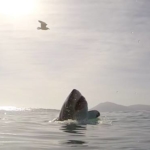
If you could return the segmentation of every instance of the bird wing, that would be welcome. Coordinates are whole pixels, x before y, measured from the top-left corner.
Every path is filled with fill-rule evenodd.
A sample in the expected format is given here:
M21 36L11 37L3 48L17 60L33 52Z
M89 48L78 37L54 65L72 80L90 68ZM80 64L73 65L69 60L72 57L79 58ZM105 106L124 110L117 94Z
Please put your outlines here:
M47 24L44 22L39 20L39 21L41 24L41 28L45 28Z

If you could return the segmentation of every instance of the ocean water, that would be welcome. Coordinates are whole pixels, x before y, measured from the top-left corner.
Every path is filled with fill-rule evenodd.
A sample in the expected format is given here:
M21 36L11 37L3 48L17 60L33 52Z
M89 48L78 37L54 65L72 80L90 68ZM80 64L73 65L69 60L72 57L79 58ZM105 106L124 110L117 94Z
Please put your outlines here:
M42 150L59 149L63 150L70 149L78 149L83 150L88 149L92 149L115 150L149 150L150 146L150 112L144 112L140 111L134 112L101 112L101 116L97 123L93 123L83 124L71 121L59 122L51 122L60 112L56 110L46 109L30 109L28 110L8 110L10 111L2 110L0 112L0 149L3 150L38 150Z

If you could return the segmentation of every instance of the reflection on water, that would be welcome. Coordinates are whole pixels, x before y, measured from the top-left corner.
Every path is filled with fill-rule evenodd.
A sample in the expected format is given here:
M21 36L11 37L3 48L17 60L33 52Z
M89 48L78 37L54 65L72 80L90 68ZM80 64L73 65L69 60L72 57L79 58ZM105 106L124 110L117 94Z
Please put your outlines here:
M62 126L61 127L60 131L61 130L66 133L70 133L68 134L72 136L70 137L74 139L67 138L66 141L63 142L63 144L65 144L75 147L80 145L81 146L87 146L86 142L87 143L88 142L83 141L84 132L86 129L86 125L69 124L68 124L66 124ZM79 137L82 137L82 139L81 141Z
M82 134L84 133L82 131L86 130L86 126L79 125L75 124L65 124L67 125L63 125L61 129L62 130L65 132L71 133Z
M64 142L64 144L68 144L74 147L79 146L77 145L88 146L85 144L86 142L78 140L69 140L66 142Z

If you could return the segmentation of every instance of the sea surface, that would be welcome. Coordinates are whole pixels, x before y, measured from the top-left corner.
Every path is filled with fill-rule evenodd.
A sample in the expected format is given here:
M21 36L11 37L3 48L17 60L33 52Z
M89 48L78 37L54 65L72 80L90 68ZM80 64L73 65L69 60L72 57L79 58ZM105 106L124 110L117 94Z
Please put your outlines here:
M42 109L16 109L8 110L4 109L0 111L0 150L42 150L59 149L63 150L78 149L83 150L87 149L108 150L149 150L150 146L150 112L139 111L133 112L101 112L101 116L97 123L91 121L91 122L86 124L78 123L73 121L57 122L52 122L52 120L58 116L60 110Z

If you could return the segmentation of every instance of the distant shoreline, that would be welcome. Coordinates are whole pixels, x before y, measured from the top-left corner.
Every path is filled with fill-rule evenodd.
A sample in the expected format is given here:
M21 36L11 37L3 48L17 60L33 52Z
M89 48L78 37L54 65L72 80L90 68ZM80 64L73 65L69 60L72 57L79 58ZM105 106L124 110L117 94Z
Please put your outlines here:
M91 110L95 109L101 112L104 111L106 112L107 110L107 112L112 111L137 111L141 110L146 111L150 111L150 105L147 105L139 104L126 106L110 102L103 102L105 103L101 103L92 108L91 109Z

